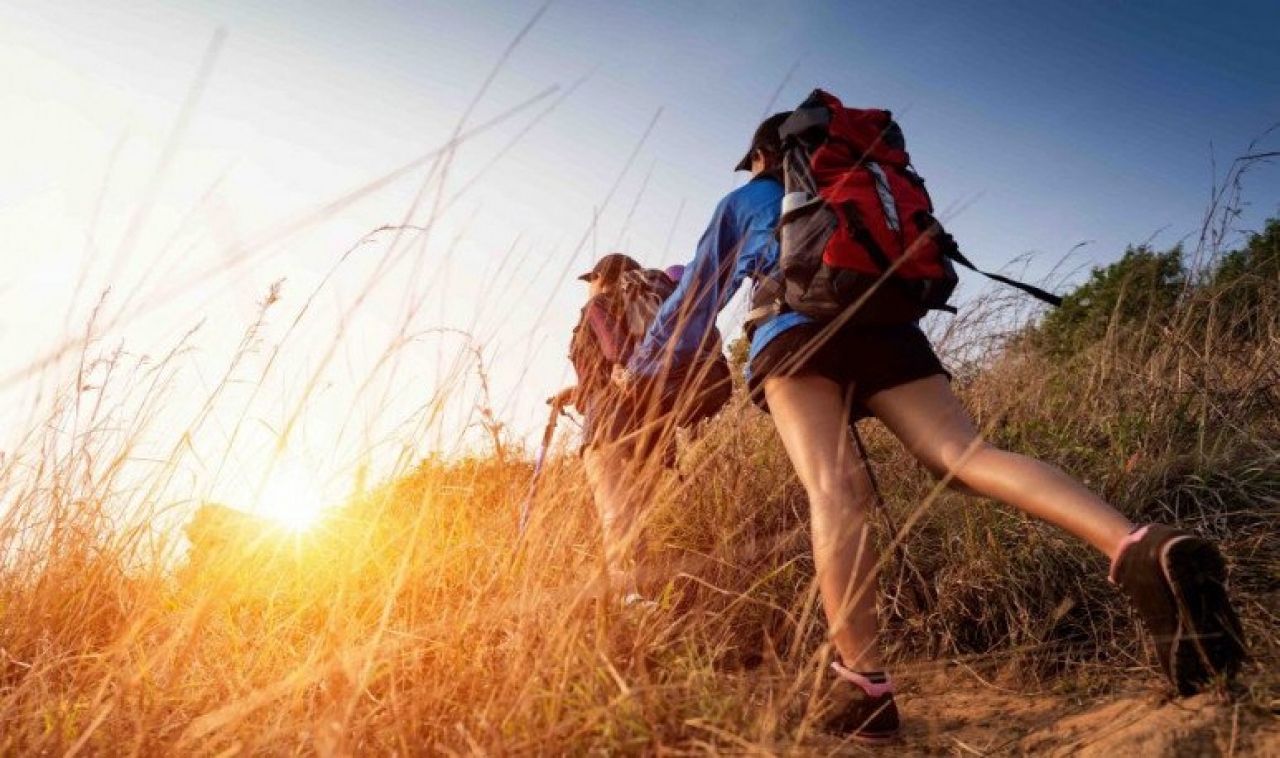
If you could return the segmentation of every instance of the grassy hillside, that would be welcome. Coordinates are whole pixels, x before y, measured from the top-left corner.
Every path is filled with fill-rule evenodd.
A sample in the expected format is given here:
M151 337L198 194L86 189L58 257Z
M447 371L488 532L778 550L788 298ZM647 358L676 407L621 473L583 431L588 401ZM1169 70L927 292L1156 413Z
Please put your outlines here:
M550 460L527 539L516 544L516 514L532 471L525 455L426 460L357 498L312 531L293 535L214 507L171 513L141 491L115 487L111 462L141 444L148 416L108 436L84 435L70 448L43 445L39 430L1 465L0 578L0 753L367 754L470 753L516 754L781 752L839 747L815 729L820 679L828 652L812 579L804 497L766 417L740 398L695 440L683 440L678 472L667 473L649 518L651 581L660 593L658 609L627 613L599 600L597 526L579 462L567 440ZM1254 655L1229 716L1231 748L1261 750L1280 694L1280 540L1280 221L1227 256L1194 266L1178 251L1131 250L1117 265L1095 272L1057 314L1030 323L1016 298L983 300L935 328L960 394L990 439L1064 466L1135 519L1171 522L1221 540ZM1032 742L992 743L978 751L1045 750L1103 739L1107 729L1086 724L1059 741L1035 732L1123 692L1160 693L1151 650L1118 592L1106 582L1104 560L1055 530L994 505L941 490L876 423L862 425L884 493L876 528L887 553L881 579L886 648L906 687L907 738L922 749L955 752L964 719L930 710L928 695L974 699L975 689L1004 697ZM194 546L177 569L161 559L173 534L152 527L182 521Z

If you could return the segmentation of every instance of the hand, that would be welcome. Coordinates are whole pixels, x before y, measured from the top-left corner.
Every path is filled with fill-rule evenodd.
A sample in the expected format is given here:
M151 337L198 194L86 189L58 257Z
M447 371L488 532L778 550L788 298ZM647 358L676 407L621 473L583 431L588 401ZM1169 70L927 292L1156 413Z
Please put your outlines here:
M559 409L563 408L567 405L576 405L576 401L577 385L564 388L551 397L547 399L547 403Z
M612 370L611 377L612 382L625 394L629 394L633 391L635 383L635 375L623 365L615 365Z

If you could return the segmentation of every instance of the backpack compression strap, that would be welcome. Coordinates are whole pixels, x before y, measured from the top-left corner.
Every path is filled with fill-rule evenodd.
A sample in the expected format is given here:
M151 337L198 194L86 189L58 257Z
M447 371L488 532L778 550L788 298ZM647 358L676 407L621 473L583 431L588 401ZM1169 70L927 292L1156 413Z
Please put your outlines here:
M783 312L782 293L784 285L777 278L761 276L757 278L757 294L753 301L761 303L750 310L746 316L744 325L749 333L753 332L755 326ZM1038 287L997 274L986 272L978 268L957 249L953 247L943 253L950 259L967 268L993 280L1018 289L1054 307L1061 307L1062 298ZM950 307L943 309L955 313Z
M978 268L961 253L953 247L945 252L946 256L957 263L988 278L1018 289L1042 301L1055 307L1060 307L1062 303L1062 298L1037 287L997 274L985 272Z

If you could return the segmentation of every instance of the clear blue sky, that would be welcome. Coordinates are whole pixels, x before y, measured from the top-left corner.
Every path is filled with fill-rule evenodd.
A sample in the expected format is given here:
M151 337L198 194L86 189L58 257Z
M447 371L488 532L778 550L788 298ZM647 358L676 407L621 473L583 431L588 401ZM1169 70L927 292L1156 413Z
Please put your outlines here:
M686 164L702 175L690 214L707 215L705 188L727 185L723 172L793 63L799 66L778 99L779 107L797 102L813 85L822 85L854 104L885 105L902 114L916 159L943 204L965 204L955 223L977 255L993 262L1030 249L1060 252L1080 239L1097 239L1101 261L1164 228L1170 241L1196 223L1210 188L1212 154L1222 166L1280 118L1280 6L1272 2L1166 2L773 3L705 2L590 3L554 2L512 62L510 76L529 83L571 80L583 71L597 71L553 128L584 143L597 166L576 166L560 157L558 167L598 192L592 167L606 175L617 166L608 159L628 151L635 132L658 106L667 108L651 146L659 165ZM434 3L261 4L262 32L373 77L389 79L460 107L498 51L542 3L480 2L444 9ZM1260 171L1250 192L1259 217L1277 212L1280 179ZM687 176L676 166L681 181L653 188L653 195L681 195Z
M854 105L889 107L903 123L913 157L962 247L981 265L997 268L1026 253L1039 253L1030 275L1042 274L1082 241L1072 267L1111 263L1133 242L1169 246L1198 231L1214 176L1280 119L1280 4L1273 2L560 2L552 3L511 55L469 121L477 124L555 84L565 90L588 77L545 117L534 121L545 101L459 149L442 195L453 198L430 241L352 316L339 363L355 383L416 300L412 331L459 328L475 332L490 353L492 391L515 432L528 435L540 423L540 399L571 378L564 351L583 294L571 275L615 245L654 265L687 260L717 199L743 179L730 171L765 109L790 107L819 85ZM37 326L0 320L7 376L74 331L102 285L153 305L121 326L122 337L152 346L212 313L205 351L216 360L235 344L270 281L287 278L281 307L297 311L321 277L365 230L404 218L424 178L421 171L331 213L234 270L208 276L175 295L162 286L224 259L233 250L429 151L448 137L503 51L543 5L539 2L132 1L18 2L0 5L0 237L10 284L0 289L8 313L50 312ZM374 253L352 259L307 316L321 345L377 268ZM380 396L420 400L452 375L444 338L411 354ZM200 103L161 182L154 172L206 48L219 27L228 33ZM1262 166L1246 180L1244 230L1280 213L1280 166ZM301 349L277 384L286 388L318 360ZM152 191L155 204L128 250L119 241ZM659 109L662 113L627 172L623 166ZM343 412L360 404L334 389L332 404ZM316 421L311 435L322 446L332 427ZM470 183L513 139L515 144L478 182ZM1256 149L1280 151L1280 133L1273 133Z

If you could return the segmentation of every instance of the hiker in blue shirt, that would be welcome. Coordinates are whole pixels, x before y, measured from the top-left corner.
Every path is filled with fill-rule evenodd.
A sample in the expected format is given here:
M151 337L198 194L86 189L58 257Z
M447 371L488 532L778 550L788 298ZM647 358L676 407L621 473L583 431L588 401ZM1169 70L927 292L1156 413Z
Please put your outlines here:
M849 424L870 414L878 418L926 468L952 486L1008 504L1055 525L1092 545L1111 560L1110 578L1129 595L1156 642L1162 668L1182 695L1198 691L1217 673L1232 673L1245 655L1240 626L1224 590L1225 563L1212 542L1160 525L1136 526L1066 473L1041 461L996 448L982 438L949 385L949 377L922 331L913 323L874 326L849 324L823 332L822 325L784 308L753 327L747 380L754 401L769 412L808 497L817 582L837 659L825 725L866 742L890 741L900 727L891 681L884 669L877 641L876 572L879 556L866 525L877 495L861 446L850 444ZM778 128L789 114L780 113L762 122L737 170L750 170L753 179L721 200L675 293L668 299L626 366L614 369L613 380L624 390L690 359L719 312L748 277L769 277L780 265L775 233L783 192L779 174L782 150Z
M659 312L644 341L634 351L627 367L633 377L653 377L676 366L683 366L705 352L705 343L714 327L716 316L745 280L756 272L771 270L777 266L778 248L774 236L783 188L775 176L760 175L727 196L720 202L698 245L694 259L684 269L678 286ZM765 344L776 334L802 319L797 313L787 315L761 327L752 346Z

